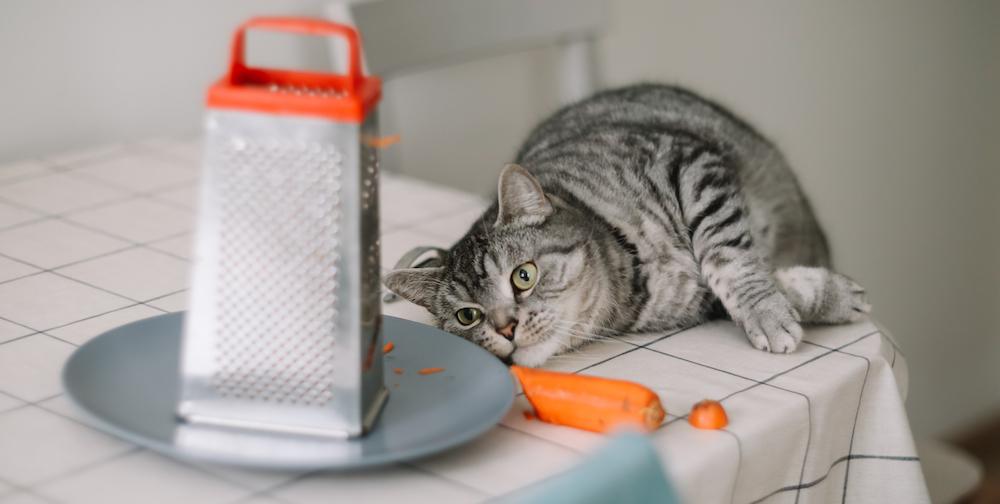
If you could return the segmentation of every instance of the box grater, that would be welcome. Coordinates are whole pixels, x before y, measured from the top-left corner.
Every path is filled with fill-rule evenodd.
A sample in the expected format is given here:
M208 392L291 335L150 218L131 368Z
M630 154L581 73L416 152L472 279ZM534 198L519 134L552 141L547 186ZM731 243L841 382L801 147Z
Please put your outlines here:
M325 21L296 18L255 18L240 26L234 34L229 72L208 90L203 169L191 293L182 343L180 417L189 422L281 432L353 437L369 431L387 397L382 369L378 223L378 153L369 140L378 134L376 107L381 95L379 78L361 75L358 35L353 28ZM347 40L348 68L346 75L247 67L244 61L244 42L247 29L342 37Z

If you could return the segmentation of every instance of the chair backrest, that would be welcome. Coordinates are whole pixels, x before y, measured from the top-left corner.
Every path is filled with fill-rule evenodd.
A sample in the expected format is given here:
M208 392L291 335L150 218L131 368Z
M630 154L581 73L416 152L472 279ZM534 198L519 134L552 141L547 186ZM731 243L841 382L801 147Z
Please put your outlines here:
M327 7L327 15L335 20L352 24L359 28L364 42L365 59L370 70L388 79L401 75L487 56L550 45L568 47L591 41L602 29L606 15L605 0L375 0L359 2L334 2Z
M543 47L555 47L558 52L555 89L557 99L562 105L590 95L598 87L593 42L604 27L606 16L605 0L370 0L366 1L338 1L328 4L325 10L328 18L357 27L361 32L366 70L390 82L398 77L484 58ZM383 102L382 126L385 132L395 129L391 98ZM383 158L383 165L391 171L397 171L400 164L397 154L391 148ZM335 69L344 65L336 56L344 53L341 41L330 39Z

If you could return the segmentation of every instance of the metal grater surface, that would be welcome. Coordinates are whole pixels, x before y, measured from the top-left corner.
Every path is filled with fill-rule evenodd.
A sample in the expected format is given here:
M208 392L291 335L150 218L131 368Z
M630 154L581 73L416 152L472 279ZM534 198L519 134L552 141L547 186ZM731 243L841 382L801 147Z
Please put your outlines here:
M334 145L315 142L269 140L251 142L235 136L223 147L215 175L219 224L218 249L215 368L211 383L220 397L308 405L324 405L331 400L334 354L333 333L337 324L336 296L338 277L341 209L340 192L343 158Z
M175 413L186 422L220 428L249 429L279 434L300 434L342 438L360 437L371 430L389 394L384 385L380 291L377 153L369 144L379 134L376 105L382 91L379 79L361 75L357 34L348 26L302 18L255 18L240 26L234 35L229 72L209 88L198 217L188 310L184 322L180 367L181 393ZM243 58L244 32L250 28L314 35L340 36L347 40L350 64L348 75L312 73L246 67Z
M368 297L361 302L361 312L362 325L374 327L380 325L381 307L381 273L379 224L378 220L379 214L379 186L378 182L379 170L379 153L375 148L362 142L360 153L361 161L361 212L362 216L361 239L363 258L360 279L362 286L361 291ZM365 124L366 131L373 131L378 128L374 118ZM377 328L372 334L378 334Z

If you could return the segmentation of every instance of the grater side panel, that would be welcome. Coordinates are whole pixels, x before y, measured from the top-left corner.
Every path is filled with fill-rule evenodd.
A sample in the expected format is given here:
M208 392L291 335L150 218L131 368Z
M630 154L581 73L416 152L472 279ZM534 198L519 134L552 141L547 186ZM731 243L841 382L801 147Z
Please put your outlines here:
M331 336L337 321L336 290L340 268L341 215L340 190L343 159L341 152L331 143L280 140L258 141L235 137L221 146L221 161L215 168L219 226L217 266L215 368L211 384L217 395L239 399L322 406L330 401L334 345Z
M382 333L381 276L379 221L379 180L380 150L370 141L379 135L378 114L373 113L363 122L360 148L359 192L361 196L360 207L360 235L361 253L359 292L361 320L360 325L363 344L362 352L366 356L362 364L362 400L366 418L365 425L366 430L373 422L387 396L387 390L384 386L382 353L383 341Z
M182 416L198 421L282 430L325 431L353 436L361 432L358 377L360 300L351 287L360 284L355 276L359 228L357 192L351 189L359 178L358 126L307 118L270 116L244 112L210 111L209 116L190 312L186 321L182 366Z

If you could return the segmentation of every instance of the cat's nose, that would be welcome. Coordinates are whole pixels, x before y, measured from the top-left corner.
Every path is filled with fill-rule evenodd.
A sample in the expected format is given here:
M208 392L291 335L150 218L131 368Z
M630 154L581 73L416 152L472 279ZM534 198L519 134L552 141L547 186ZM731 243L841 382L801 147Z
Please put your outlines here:
M517 320L513 320L503 327L498 329L497 332L504 336L507 339L512 341L514 338L514 331L517 325Z
M514 333L518 320L513 307L505 306L492 309L488 313L488 317L491 324L499 334L512 341L514 337Z

